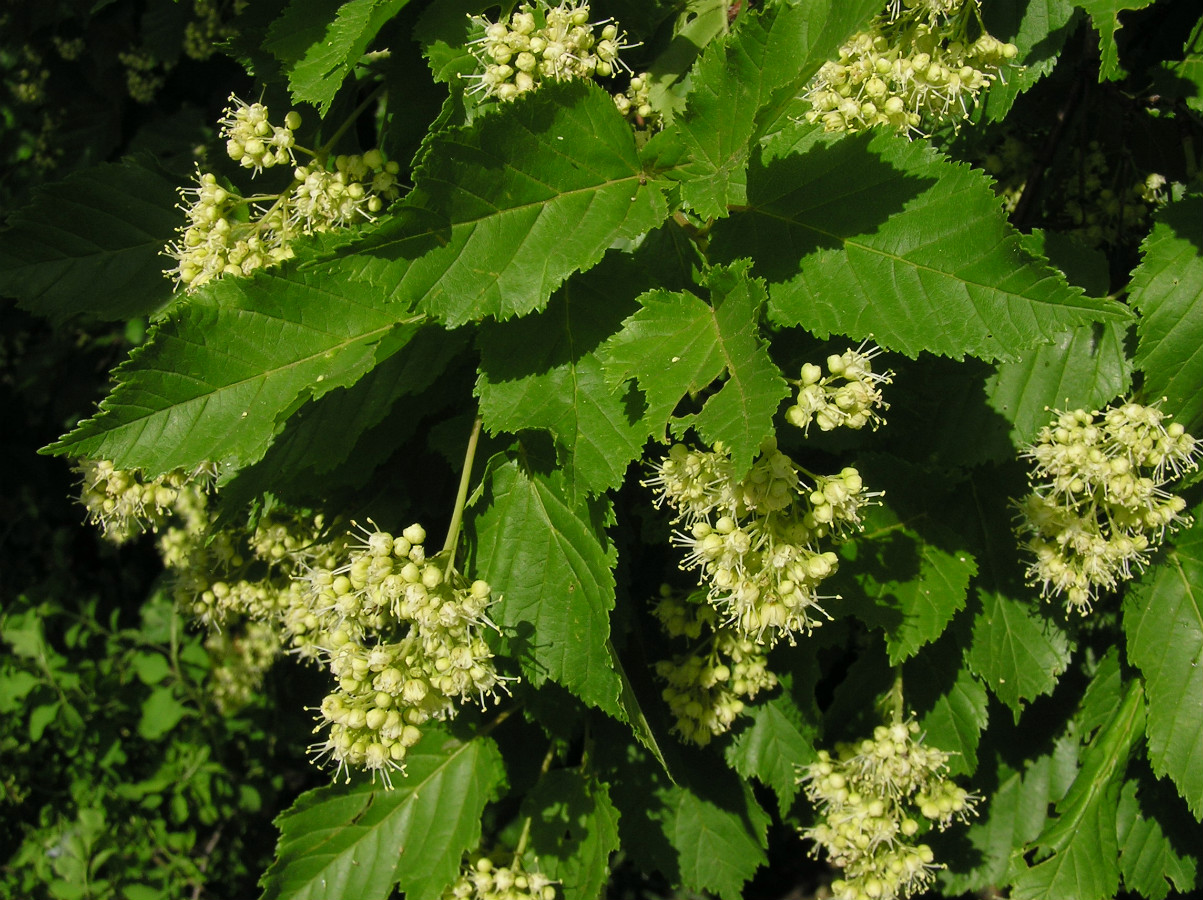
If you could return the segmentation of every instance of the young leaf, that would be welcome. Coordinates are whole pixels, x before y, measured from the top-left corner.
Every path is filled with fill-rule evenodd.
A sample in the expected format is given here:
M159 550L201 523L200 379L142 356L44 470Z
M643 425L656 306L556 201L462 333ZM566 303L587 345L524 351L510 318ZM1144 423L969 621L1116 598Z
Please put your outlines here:
M348 0L339 5L335 18L326 25L324 33L305 49L303 55L287 68L290 89L294 103L312 103L323 116L327 113L336 93L381 27L407 4L409 0ZM283 23L293 16L312 16L313 4L295 0L271 31L277 34L287 28ZM313 22L307 22L305 27L313 29Z
M1091 17L1091 21L1099 36L1100 61L1099 82L1124 76L1119 66L1118 51L1115 34L1122 26L1118 18L1121 12L1141 9L1150 5L1154 0L1076 0L1078 6L1082 7Z
M742 202L744 173L752 146L828 58L832 58L841 42L882 6L878 0L821 0L802 4L769 6L764 12L741 15L738 28L724 40L712 42L690 74L692 85L684 114L676 117L671 127L650 141L644 155L652 165L665 165L669 176L682 182L682 199L702 217L725 217L728 204Z
M606 381L595 349L617 326L628 307L608 277L570 280L545 311L516 321L483 327L480 341L482 370L476 387L485 428L494 433L542 427L552 434L572 498L579 492L594 494L620 485L629 463L640 454L647 430L632 422L621 398Z
M1056 335L1051 344L1042 345L1015 362L1001 363L986 385L990 406L1015 425L1011 432L1012 441L1018 446L1034 441L1040 429L1051 421L1050 409L1098 409L1126 390L1131 380L1131 364L1124 351L1125 327L1114 323L1081 327Z
M797 780L797 767L817 759L814 743L819 731L813 720L808 720L791 694L793 679L786 673L780 677L781 692L769 700L752 704L744 710L751 724L739 732L724 754L728 762L744 778L755 778L772 789L778 798L779 808L784 816L800 789Z
M768 162L754 161L748 172L748 209L717 224L713 236L712 252L724 259L753 256L757 272L769 281L769 318L781 325L799 325L823 338L835 332L857 339L871 337L880 345L916 357L922 350L958 358L968 354L987 359L1012 358L1074 326L1095 321L1124 321L1132 314L1114 301L1086 298L1057 271L1025 251L982 172L944 159L925 144L886 134L817 141L808 150Z
M1148 705L1148 757L1157 776L1169 776L1197 818L1203 818L1203 741L1203 658L1203 505L1191 510L1196 522L1190 530L1176 537L1165 561L1149 569L1141 580L1130 588L1123 607L1123 620L1129 658L1145 676Z
M669 841L676 851L682 885L689 890L706 890L715 892L724 900L738 900L742 895L744 884L767 859L763 850L769 817L754 800L750 786L745 783L740 807L722 806L681 786L670 788L657 797L648 814L658 819Z
M1145 374L1144 389L1150 399L1166 397L1163 410L1174 415L1191 432L1203 422L1203 391L1198 390L1203 378L1203 292L1203 196L1194 195L1167 206L1157 214L1153 230L1143 244L1143 259L1132 276L1131 301L1141 314L1137 327L1138 339L1135 364Z
M616 109L610 95L594 85L578 82L548 85L465 127L436 135L429 142L406 204L426 211L449 226L443 232L402 222L398 228L383 227L374 239L355 248L385 261L379 276L396 285L393 295L406 298L452 327L491 316L502 319L543 308L553 291L573 272L594 266L615 240L634 237L658 225L668 213L661 190L641 169L630 127ZM419 257L410 249L414 240L438 240Z
M1018 717L1025 702L1052 691L1061 673L1065 671L1070 659L1070 645L1065 633L1050 620L1040 616L1031 609L1031 604L1015 600L997 592L979 589L981 608L976 612L967 660L971 668Z
M1039 851L1050 854L1046 859L1019 872L1014 882L1012 896L1018 900L1056 897L1068 900L1110 900L1119 888L1118 852L1116 822L1120 784L1131 751L1143 734L1144 720L1143 699L1140 681L1130 683L1112 718L1097 734L1082 756L1082 767L1068 793L1056 806L1058 817L1051 820L1034 842Z
M870 510L866 518L866 534L855 540L856 548L845 545L842 552L857 554L857 578L864 595L848 599L847 607L868 624L884 628L890 665L896 665L913 656L925 645L938 638L956 613L965 607L967 586L978 570L973 556L963 550L950 552L928 541L919 533L898 522L897 518L886 506Z
M601 896L608 880L610 855L619 848L618 812L609 799L609 786L575 771L557 770L544 775L523 802L523 813L531 818L531 851L538 857L539 871L558 882L560 896L594 900Z
M276 820L281 832L275 861L262 878L263 900L320 900L339 897L386 900L397 886L410 897L437 897L456 877L463 853L480 840L480 818L485 804L494 796L505 775L501 758L492 740L478 737L464 744L437 727L431 727L406 757L406 775L394 778L393 791L363 780L351 787L338 783L308 792Z
M489 613L506 633L512 654L520 659L526 677L536 686L551 678L588 703L618 717L621 683L615 671L608 644L610 631L609 614L614 605L614 580L611 570L617 556L604 533L600 533L583 503L567 504L562 478L529 473L512 461L492 467L488 505L474 518L478 572L501 598Z
M378 287L356 280L333 264L299 271L293 268L271 269L251 279L224 278L211 283L174 318L161 325L116 373L117 384L97 415L83 422L61 440L47 448L48 452L112 460L118 468L139 468L152 475L180 467L191 468L208 461L235 469L262 458L284 418L303 400L355 382L376 363L377 344L395 329L417 329L396 323L405 310L380 300Z
M746 472L762 441L773 433L772 418L789 389L766 350L757 325L765 295L762 282L747 277L747 262L710 272L711 304L688 292L652 291L639 298L643 308L624 321L622 330L607 342L602 352L608 375L615 383L635 379L647 397L645 420L653 433L669 421L676 431L691 424L708 443L725 442L738 469ZM725 373L728 378L695 415L673 419L672 412L685 395L700 392Z
M10 217L0 245L0 294L15 298L20 306L57 323L84 313L108 321L149 314L164 304L172 294L172 283L162 274L169 265L161 253L183 221L175 181L146 158L132 157L119 163L103 164L73 173L36 191L31 204Z

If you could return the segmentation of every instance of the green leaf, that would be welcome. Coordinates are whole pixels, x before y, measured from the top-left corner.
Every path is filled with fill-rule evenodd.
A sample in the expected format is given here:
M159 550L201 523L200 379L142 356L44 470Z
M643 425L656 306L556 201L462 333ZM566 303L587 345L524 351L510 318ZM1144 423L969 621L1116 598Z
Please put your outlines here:
M998 786L989 797L988 806L970 823L966 836L972 848L975 864L972 871L956 873L946 879L949 896L1000 884L1005 881L1015 850L1035 839L1045 826L1053 803L1063 796L1076 775L1079 741L1076 733L1059 737L1052 750L1033 758L1025 758L1018 770L1004 762L999 762L994 773ZM1026 749L1016 735L1009 735L1012 739L1007 748Z
M258 273L253 279L224 278L209 284L175 317L155 329L149 342L136 350L116 374L117 384L98 412L46 451L112 460L118 468L142 468L152 475L209 461L235 469L261 459L287 415L304 400L353 383L375 364L378 343L391 333L404 310L380 300L378 287L359 281L333 264L298 271L290 267Z
M762 136L828 58L832 58L842 41L881 7L875 0L820 0L803 4L771 6L763 12L740 15L738 28L727 39L711 42L691 73L692 85L685 110L668 128L649 143L645 155L653 165L670 166L669 176L682 182L681 198L701 216L715 218L727 215L728 204L743 201L744 171L755 139Z
M662 799L665 806L658 813L668 839L677 850L682 884L688 889L713 891L725 900L736 900L742 896L743 885L767 859L763 850L769 817L756 803L749 786L744 784L744 808L737 810L721 807L691 791L679 787L670 789Z
M118 163L104 164L79 171L37 190L30 204L10 217L0 245L0 294L15 298L20 306L58 323L82 313L109 321L152 313L170 299L173 283L162 274L169 265L161 253L183 222L175 181L146 158L134 157Z
M446 225L442 230L402 221L397 227L383 226L372 241L355 249L385 260L378 276L396 286L393 292L453 327L490 316L503 319L541 309L555 289L574 272L592 267L616 240L635 237L659 224L668 213L660 187L641 170L632 132L607 93L590 83L550 84L465 127L440 133L431 138L406 203ZM420 258L411 247L416 240L425 245Z
M492 466L487 506L474 518L478 575L489 582L500 599L490 610L491 617L506 633L512 654L518 658L529 681L536 687L549 679L561 684L586 702L616 716L621 715L618 699L622 689L608 647L610 628L609 615L614 605L613 566L618 556L586 506L566 503L563 478L525 472L515 461Z
M481 371L476 390L485 427L492 433L520 431L533 428L547 429L555 441L557 453L572 498L579 492L593 494L620 486L629 463L639 456L647 431L631 421L622 398L605 379L596 348L617 326L627 307L610 293L609 278L571 279L544 312L512 322L483 327L480 339Z
M1013 885L1012 897L1019 900L1053 897L1069 900L1110 900L1119 888L1118 852L1116 823L1121 780L1132 750L1143 734L1144 723L1143 694L1139 680L1131 682L1111 720L1100 730L1082 756L1082 766L1069 791L1057 805L1057 817L1052 819L1033 843L1047 858L1033 866L1019 871Z
M882 346L915 357L923 350L953 357L1012 358L1072 327L1095 321L1124 321L1132 315L1121 303L1086 298L1055 269L1025 251L982 172L941 157L923 142L910 142L893 134L815 140L808 150L771 161L755 161L748 172L748 210L715 225L712 252L727 260L750 255L769 284L769 315L778 325L800 325L823 339L834 332L857 339L871 337ZM818 132L800 126L797 134L814 136Z
M575 771L557 770L544 775L523 801L523 815L531 818L530 847L537 857L540 871L559 882L559 895L587 900L600 897L608 881L610 854L619 849L618 812L610 801L608 785Z
M1150 399L1166 397L1162 410L1176 416L1188 431L1195 431L1203 421L1203 317L1203 196L1193 195L1165 207L1156 214L1154 229L1142 244L1143 258L1133 275L1131 286L1131 302L1141 315L1137 325L1138 342L1135 363L1145 376L1144 391Z
M1024 703L1042 694L1050 693L1070 661L1071 649L1065 633L1052 622L1036 613L1029 603L1012 599L998 592L978 589L981 607L975 615L967 660L971 668L1018 717Z
M1092 23L1099 35L1100 61L1099 82L1123 77L1125 73L1120 69L1115 34L1122 26L1119 20L1120 12L1143 9L1151 4L1154 0L1076 0L1076 3L1090 15Z
M1196 817L1203 820L1203 741L1203 662L1203 504L1191 510L1196 522L1188 532L1178 535L1164 561L1150 568L1129 590L1122 609L1129 658L1145 677L1148 706L1148 756L1154 772L1160 777L1169 776Z
M792 678L784 674L780 677L781 693L767 701L759 701L746 707L744 711L751 724L738 733L724 754L728 762L743 778L754 778L773 789L783 816L789 809L800 788L797 782L797 767L805 765L817 758L814 742L818 735L818 728L814 719L808 720L791 694Z
M335 95L345 79L383 25L407 4L409 0L348 0L339 5L335 18L327 24L323 35L308 46L301 57L288 70L289 86L295 103L313 103L323 116L327 113ZM312 3L294 1L281 19L294 15L312 15ZM311 21L305 27L313 28Z
M737 468L746 472L764 439L773 434L772 419L790 389L769 357L757 325L765 294L762 282L748 277L746 261L709 272L710 304L689 292L652 291L638 298L643 308L624 321L622 330L607 342L602 352L609 378L617 383L635 378L647 398L646 420L653 431L670 421L676 432L691 424L709 445L722 440L730 450ZM673 409L687 395L703 391L726 372L727 378L695 415L673 418Z
M1120 852L1119 865L1125 889L1152 900L1165 900L1172 886L1175 891L1185 893L1194 890L1198 864L1196 858L1178 851L1156 816L1165 812L1165 805L1142 799L1137 780L1128 780L1123 786L1117 812L1117 838Z
M967 587L977 568L974 556L963 550L949 551L926 540L921 534L898 522L897 518L886 506L869 509L865 519L866 533L840 549L846 554L855 553L857 580L864 595L848 599L847 607L866 623L884 628L890 664L896 665L913 656L925 645L938 638L956 613L965 607Z
M281 831L275 860L262 879L263 900L323 900L334 897L386 900L396 886L412 898L436 898L456 878L463 853L479 843L481 813L504 779L502 759L491 739L477 738L464 744L433 726L406 756L406 775L395 779L393 791L362 780L350 787L338 784L309 791L275 821Z
M138 726L139 735L148 740L157 740L172 730L187 713L188 709L177 697L174 689L169 686L162 686L154 689L142 705L141 716Z
M955 679L933 699L922 703L925 708L918 719L928 744L951 754L948 764L949 775L971 775L978 769L977 751L982 733L989 721L988 708L988 694L985 687L975 677L962 657L959 665L951 666L955 672ZM924 658L930 654L923 654L912 661L905 671L904 682L907 687L907 699L920 707L920 700L927 692L919 679L930 672L931 664ZM955 646L950 652L955 654Z
M1125 391L1131 380L1131 366L1124 349L1126 327L1113 323L1082 327L1055 336L1052 343L1038 347L1016 362L998 364L996 373L985 383L990 406L1012 423L1011 438L1016 447L1033 442L1041 428L1051 422L1053 409L1100 408Z

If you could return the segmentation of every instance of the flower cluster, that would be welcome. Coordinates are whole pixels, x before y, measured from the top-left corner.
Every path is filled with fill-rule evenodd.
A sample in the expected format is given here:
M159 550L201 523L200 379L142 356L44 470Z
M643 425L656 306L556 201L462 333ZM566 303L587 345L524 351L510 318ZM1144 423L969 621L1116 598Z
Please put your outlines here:
M882 125L901 132L917 133L945 122L967 117L979 94L1000 75L1001 67L1015 59L1018 52L1015 45L999 41L981 27L979 0L919 0L894 3L872 23L868 31L857 33L840 48L838 60L826 62L808 86L805 97L812 107L805 116L810 123L821 123L826 131L858 131ZM969 34L971 22L979 33L972 39Z
M767 653L764 647L730 627L719 625L715 608L705 602L705 596L678 597L665 586L655 612L665 632L672 638L685 637L697 643L705 632L706 638L686 653L656 663L656 673L668 683L662 694L676 719L673 730L684 740L699 746L707 745L712 737L727 732L745 707L744 700L753 700L759 692L774 689L777 678L767 667Z
M181 190L187 219L178 237L165 252L178 263L169 273L189 291L223 275L242 276L292 257L291 242L300 237L369 220L399 194L399 166L375 148L362 155L315 156L309 163L294 167L292 183L280 193L243 197L232 187L223 186L212 173L197 173L198 186ZM282 125L273 125L263 103L247 104L233 96L221 122L228 157L255 173L277 166L294 165L297 152L309 153L296 145L295 132L302 122L297 112L289 112Z
M610 21L591 23L588 2L571 3L566 0L553 7L547 0L536 0L535 4L523 3L504 21L492 22L478 15L471 20L485 32L468 45L479 63L480 71L470 77L477 82L469 91L502 101L512 101L522 94L534 90L545 80L564 81L613 76L617 70L627 68L619 58L620 51L630 47L616 24Z
M835 900L896 900L924 891L934 879L934 870L940 868L929 845L912 841L919 834L924 820L942 830L956 819L965 820L973 814L977 798L945 777L948 754L925 746L914 721L875 728L873 738L837 747L836 756L821 750L816 761L803 768L799 778L807 796L822 815L820 823L802 830L802 837L814 842L813 856L822 846L831 862L843 870L843 876L831 885Z
M880 348L863 342L857 349L848 348L842 355L830 355L827 360L828 375L824 375L821 366L809 363L802 366L797 401L786 412L786 420L807 432L812 421L824 432L843 426L857 431L867 425L875 427L883 421L877 410L888 408L879 387L892 381L892 372L877 373L872 370L872 360L881 353Z
M1168 200L1167 179L1159 173L1138 174L1131 165L1115 165L1097 141L1092 141L1085 152L1075 148L1072 166L1079 174L1057 185L1064 195L1054 206L1059 212L1058 218L1068 231L1094 247L1113 246L1128 241L1136 242L1147 232L1150 214Z
M728 451L719 444L711 451L698 451L676 444L644 483L657 493L657 503L666 502L676 511L675 521L682 526L673 534L673 542L687 551L682 568L700 570L709 601L740 636L771 643L815 628L823 611L818 587L837 569L837 554L820 548L819 539L860 528L860 509L878 495L866 492L858 471L850 467L833 477L814 477L814 487L804 485L797 465L769 439L745 476L738 477Z
M447 719L456 715L460 701L475 700L482 705L506 685L493 666L491 651L481 635L482 627L494 627L486 614L493 600L490 586L482 580L469 583L437 559L428 559L424 548L425 530L415 523L398 535L378 530L366 531L339 565L310 568L304 579L309 607L320 616L333 616L338 623L329 633L325 654L338 687L321 702L320 719L331 728L327 738L313 747L319 757L330 756L341 770L359 766L381 774L388 785L391 770L403 771L404 753L422 736L418 727L431 719Z
M1167 530L1189 522L1183 499L1165 490L1169 481L1197 467L1200 450L1196 440L1157 408L1126 401L1100 412L1080 409L1057 413L1054 423L1043 428L1024 456L1033 461L1032 490L1018 505L1020 516L1018 531L1035 560L1028 568L1028 578L1041 584L1042 596L1063 596L1068 610L1087 614L1100 589L1111 590L1143 568Z
M557 893L554 882L538 871L530 871L525 868L521 857L514 857L508 865L499 865L487 857L482 856L466 866L457 880L444 891L441 900L554 900Z
M146 531L159 532L173 515L194 519L205 503L205 497L214 474L210 466L191 472L176 470L149 480L136 471L116 469L111 461L83 459L74 468L83 478L81 498L91 523L100 527L105 537L119 545Z
M651 104L651 76L647 71L632 76L625 92L614 95L614 102L622 115L640 126L651 129L659 128L663 119Z

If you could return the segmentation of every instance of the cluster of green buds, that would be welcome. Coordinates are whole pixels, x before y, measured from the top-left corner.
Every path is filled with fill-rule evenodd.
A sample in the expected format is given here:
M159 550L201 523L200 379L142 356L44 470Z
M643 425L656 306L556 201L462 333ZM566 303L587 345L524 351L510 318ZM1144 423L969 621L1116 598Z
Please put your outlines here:
M181 189L186 217L179 236L164 252L178 263L167 272L189 291L223 275L244 276L292 257L291 242L300 237L371 220L390 201L400 195L399 164L387 160L377 148L360 155L317 155L296 145L295 132L302 122L296 111L288 113L282 125L273 125L263 103L247 104L233 96L221 122L228 157L255 173L275 166L294 165L297 152L313 157L309 163L294 167L292 182L282 192L243 197L234 187L222 184L213 173L197 173L197 187Z
M622 115L640 127L650 129L657 129L662 123L662 117L651 104L651 77L648 71L632 75L626 92L614 94L614 102Z
M565 0L554 6L545 0L536 0L535 4L523 3L506 20L494 22L479 16L472 17L472 22L484 32L468 46L478 61L479 71L469 77L477 81L468 93L483 93L485 97L508 102L535 89L545 80L564 81L613 76L620 69L630 70L618 57L621 51L630 47L616 24L609 20L591 24L588 2L571 3Z
M1167 423L1168 416L1155 407L1125 401L1100 412L1081 409L1056 413L1054 423L1044 427L1023 456L1033 461L1032 490L1018 505L1020 515L1018 530L1034 560L1026 572L1033 583L1040 583L1043 597L1061 596L1069 611L1086 615L1100 590L1112 590L1143 568L1167 531L1189 523L1184 499L1166 490L1167 483L1198 466L1199 444L1179 423Z
M921 832L934 827L944 830L956 819L966 821L979 800L946 777L948 753L924 746L918 724L912 721L876 727L872 739L837 746L836 756L825 750L798 774L807 796L822 817L816 825L801 830L803 838L813 842L812 856L822 847L831 862L844 872L830 885L835 900L891 900L908 897L929 888L938 867L930 845L914 842Z
M720 443L711 451L695 451L677 443L644 483L657 493L657 505L664 502L674 509L679 527L671 540L687 552L681 568L698 569L710 603L716 607L724 624L732 625L738 635L772 644L784 636L793 642L796 632L808 633L821 622L815 617L824 615L818 587L837 570L838 558L834 552L820 549L819 540L831 536L839 537L861 528L860 509L880 494L866 492L858 471L850 466L834 476L823 477L804 472L770 440L765 442L749 473L738 477L729 453ZM812 479L813 487L802 482L803 473Z
M824 64L804 93L812 108L805 115L809 122L822 124L826 131L858 131L881 125L901 132L919 133L951 120L954 124L967 117L981 92L1000 76L1001 68L1015 59L1018 51L1015 45L998 40L985 31L980 18L980 0L918 0L914 2L893 2L888 10L876 18L867 31L855 34L840 48L838 59Z
M319 616L337 619L323 651L338 685L321 703L319 728L328 724L329 736L312 747L319 758L330 756L340 770L362 767L381 775L388 786L391 771L402 771L406 751L422 736L418 727L430 720L454 718L460 702L471 700L483 705L506 686L493 665L493 656L481 633L484 627L495 627L486 614L493 600L490 586L480 579L469 583L438 557L428 558L424 549L425 529L414 523L397 536L377 529L363 532L361 541L334 567L311 567L304 575L309 605Z
M457 880L444 891L441 900L554 900L557 893L554 882L537 870L527 870L520 856L516 856L506 865L501 865L487 857L481 856L467 864Z
M175 470L152 479L146 479L138 471L117 469L111 461L83 459L77 462L75 469L82 477L81 501L87 510L89 521L100 528L107 539L117 544L124 543L145 531L158 532L175 516L194 522L201 515L206 503L206 495L215 473L211 467L202 467L194 471Z
M786 410L786 420L807 432L812 421L824 432L843 427L858 430L870 424L875 429L883 420L878 410L888 408L879 386L892 382L892 372L873 372L872 360L881 353L880 348L863 342L857 349L848 348L843 354L829 356L827 360L828 374L824 375L822 367L808 362L802 366L800 379L795 383L799 389L796 403Z
M713 737L727 732L745 708L745 700L753 701L759 692L773 689L777 684L776 676L767 668L767 652L764 646L739 633L732 627L719 625L717 611L706 602L705 594L681 597L664 586L655 613L669 638L686 638L694 644L689 651L656 663L656 672L667 684L662 694L675 718L673 729L684 741L705 747Z

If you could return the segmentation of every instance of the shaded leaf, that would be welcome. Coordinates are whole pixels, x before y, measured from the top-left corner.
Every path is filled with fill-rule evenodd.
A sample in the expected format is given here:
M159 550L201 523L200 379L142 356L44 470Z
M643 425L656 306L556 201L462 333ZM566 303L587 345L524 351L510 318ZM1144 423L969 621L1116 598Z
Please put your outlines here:
M1151 4L1154 0L1076 0L1077 5L1084 9L1091 17L1091 21L1099 36L1100 61L1099 82L1120 78L1126 74L1119 68L1118 51L1115 34L1122 27L1119 17L1121 12L1142 9Z
M754 778L773 789L783 815L789 808L800 789L797 783L797 767L807 765L818 757L813 744L819 733L814 719L808 720L790 693L792 679L787 675L781 675L781 692L767 701L758 701L743 710L751 723L739 732L724 753L729 764L745 778Z
M622 398L605 379L596 348L617 326L626 307L608 297L607 282L595 279L589 283L570 281L544 312L512 322L486 326L481 333L481 371L476 390L485 427L494 434L542 427L552 434L572 497L579 491L592 494L620 486L629 463L639 456L647 431L632 422Z
M1149 900L1164 900L1172 888L1178 892L1189 892L1195 887L1197 875L1197 860L1179 851L1157 818L1157 813L1165 813L1165 805L1143 800L1137 782L1129 779L1123 786L1117 812L1117 838L1120 852L1119 865L1125 889L1138 893Z
M36 191L30 204L10 217L0 245L0 294L15 298L20 306L57 323L80 314L111 320L150 314L169 300L173 285L162 273L171 266L161 254L185 219L176 206L179 201L176 182L147 159L132 157L118 163L108 163L75 172Z
M600 897L609 879L609 860L611 853L619 849L618 812L610 801L608 785L574 771L558 770L545 774L523 801L523 813L531 818L531 849L537 856L541 872L559 883L559 895L590 900Z

